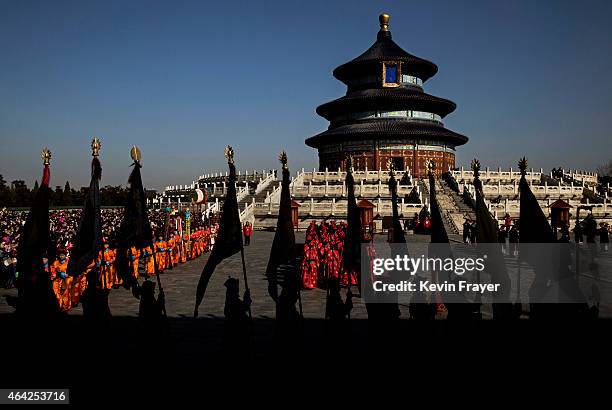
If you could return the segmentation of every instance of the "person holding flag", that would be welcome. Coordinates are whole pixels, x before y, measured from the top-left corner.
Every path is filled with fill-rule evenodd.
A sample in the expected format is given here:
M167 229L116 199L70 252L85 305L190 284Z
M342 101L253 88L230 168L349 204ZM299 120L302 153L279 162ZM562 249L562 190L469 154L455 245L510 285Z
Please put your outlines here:
M301 307L301 297L299 288L298 269L296 262L296 249L294 228L291 211L290 174L287 155L284 150L279 156L282 168L281 194L279 212L275 234L270 253L266 274L268 281L268 293L276 304L276 317L282 321L292 320L302 316ZM299 317L294 304L300 300L300 311ZM278 295L278 285L282 286L280 295Z
M245 283L245 299L249 291L246 268L244 257L244 253L241 228L235 183L236 181L236 168L234 162L234 152L231 146L228 145L225 149L225 157L227 158L229 170L229 177L226 198L221 215L218 233L210 255L204 267L197 285L194 312L194 317L198 317L198 309L202 301L211 277L217 265L225 259L239 252L241 253L243 271L243 275ZM249 317L251 317L251 310L249 304Z
M54 294L49 275L43 267L43 257L51 261L55 260L56 249L51 240L49 225L49 200L51 192L49 187L51 151L46 148L41 152L44 165L43 175L40 186L37 191L20 236L17 258L17 271L19 275L16 282L18 293L16 300L11 303L15 308L18 314L24 317L35 318L43 318L54 316L59 310L58 301Z

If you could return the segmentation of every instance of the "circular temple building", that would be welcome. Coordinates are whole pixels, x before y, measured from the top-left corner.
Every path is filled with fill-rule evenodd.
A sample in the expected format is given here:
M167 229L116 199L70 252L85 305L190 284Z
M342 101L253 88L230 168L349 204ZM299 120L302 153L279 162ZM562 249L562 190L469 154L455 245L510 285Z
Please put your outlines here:
M456 106L452 101L424 93L423 84L437 73L438 69L434 63L409 54L393 41L389 27L389 15L383 14L379 16L380 26L376 42L360 56L336 68L333 72L334 77L347 85L347 92L345 96L319 106L315 112L331 122L327 130L306 140L306 144L319 150L319 170L344 168L346 156L353 156L353 168L376 170L380 168L387 170L390 162L397 171L409 168L414 178L427 176L427 162L430 158L435 162L438 175L455 166L455 148L468 142L467 137L445 128L442 121L447 115L455 110Z

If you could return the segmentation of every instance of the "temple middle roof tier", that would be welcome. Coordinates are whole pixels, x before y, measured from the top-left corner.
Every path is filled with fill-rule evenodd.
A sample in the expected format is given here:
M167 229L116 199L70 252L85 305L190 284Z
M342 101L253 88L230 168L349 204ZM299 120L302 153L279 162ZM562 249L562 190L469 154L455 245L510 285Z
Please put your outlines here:
M463 145L468 141L468 137L447 129L442 126L429 121L407 121L399 119L379 119L348 124L330 129L307 139L306 144L311 147L317 148L323 144L353 140L358 139L382 139L409 138L421 139L426 138L435 138L436 140L456 146Z
M373 67L379 65L382 61L389 60L399 61L403 62L403 73L419 77L422 81L426 81L437 73L438 67L433 63L429 61L415 56L405 51L391 39L391 32L382 30L378 33L376 42L362 54L350 61L337 67L333 72L334 77L348 85L351 78L363 72L371 72Z
M399 88L384 88L360 90L349 93L345 96L321 105L316 110L317 114L323 117L329 121L333 121L335 117L349 113L382 110L417 110L434 113L444 117L456 109L456 104L452 101L425 93L419 89L411 87L401 87Z

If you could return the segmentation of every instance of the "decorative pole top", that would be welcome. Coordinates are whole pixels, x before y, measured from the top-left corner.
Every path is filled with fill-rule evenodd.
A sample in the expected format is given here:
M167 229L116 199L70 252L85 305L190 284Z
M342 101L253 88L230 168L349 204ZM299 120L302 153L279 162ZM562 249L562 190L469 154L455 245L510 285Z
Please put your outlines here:
M387 161L387 167L390 173L390 176L394 176L394 167L393 162L391 158L390 157Z
M44 165L50 165L50 162L52 154L50 150L46 147L42 150L41 155L41 157L43 161Z
M350 155L346 158L345 163L345 167L347 172L353 172L353 157L354 156Z
M91 144L92 154L92 156L97 157L99 156L99 153L101 148L101 144L100 140L96 137L93 137Z
M285 151L282 151L279 156L279 161L280 161L282 165L282 169L284 170L288 169L288 159L287 155Z
M435 161L431 160L433 159L428 159L427 161L427 165L428 173L432 175L436 167Z
M526 157L524 157L519 160L518 165L519 169L521 173L521 176L525 176L528 164Z
M389 31L389 18L390 18L389 14L385 13L383 13L379 15L380 30L385 32Z
M234 152L233 148L229 145L227 145L224 151L224 154L227 159L229 165L230 164L234 164Z
M135 145L133 145L130 152L132 160L136 163L140 163L141 157L141 152L139 148Z
M480 163L478 159L473 159L471 163L471 168L474 174L474 178L478 178L479 176L479 172L481 167Z

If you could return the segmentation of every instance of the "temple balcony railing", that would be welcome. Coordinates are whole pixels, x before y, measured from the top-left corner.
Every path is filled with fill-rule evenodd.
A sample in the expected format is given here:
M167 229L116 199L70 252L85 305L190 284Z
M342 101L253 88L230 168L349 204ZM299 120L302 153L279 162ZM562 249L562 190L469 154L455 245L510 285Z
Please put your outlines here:
M531 189L537 199L545 199L549 197L562 198L581 198L585 189L583 186L567 185L561 185L551 186L546 183L539 185L530 184ZM517 198L519 195L519 184L517 180L510 184L502 184L499 181L496 185L487 184L483 184L482 189L485 198ZM467 190L475 198L475 188L473 184L459 183L460 192Z
M511 182L520 180L521 176L520 170L511 168L508 170L502 170L500 166L496 170L492 170L488 167L480 171L480 179L484 181L494 181ZM576 186L577 184L594 185L597 183L597 173L585 171L568 171L564 170L563 173L565 179L569 182L574 181ZM471 183L473 180L473 171L464 169L462 166L460 170L450 171L454 177L459 182ZM542 181L542 175L548 175L552 177L552 173L545 174L542 168L535 171L532 167L526 174L527 181Z
M486 202L489 210L497 220L501 220L507 214L514 218L520 218L520 200L507 200L497 203L493 203L487 200ZM608 219L612 217L612 204L605 203L597 204L583 203L578 200L567 201L572 208L570 210L570 218L575 220L577 206L585 206L592 207L592 213L595 218L606 218ZM537 200L540 207L546 216L551 217L550 205L556 200L550 199L548 200ZM586 217L586 212L581 215Z
M303 183L306 184L310 182L317 183L322 183L335 181L340 182L345 180L346 176L346 172L339 169L335 170L326 169L325 171L317 171L314 169L311 171L306 171L302 168L303 178ZM390 176L390 172L380 168L377 170L368 170L366 166L366 170L357 170L353 171L353 176L356 183L362 180L367 183L376 182L380 180L384 183L388 182ZM400 181L406 171L408 172L408 176L411 176L410 169L404 170L395 170L395 178Z
M336 201L335 197L318 203L312 198L304 202L297 201L299 205L298 211L298 215L303 217L308 216L325 217L330 216L346 216L347 210L347 200L342 200ZM254 216L273 216L278 215L280 204L269 202L267 203L253 203L253 208ZM384 200L380 198L372 202L374 206L374 215L384 216L388 216L392 215L392 206L390 200ZM424 204L411 204L405 203L402 199L398 203L398 212L406 218L411 217L416 213L419 213Z

